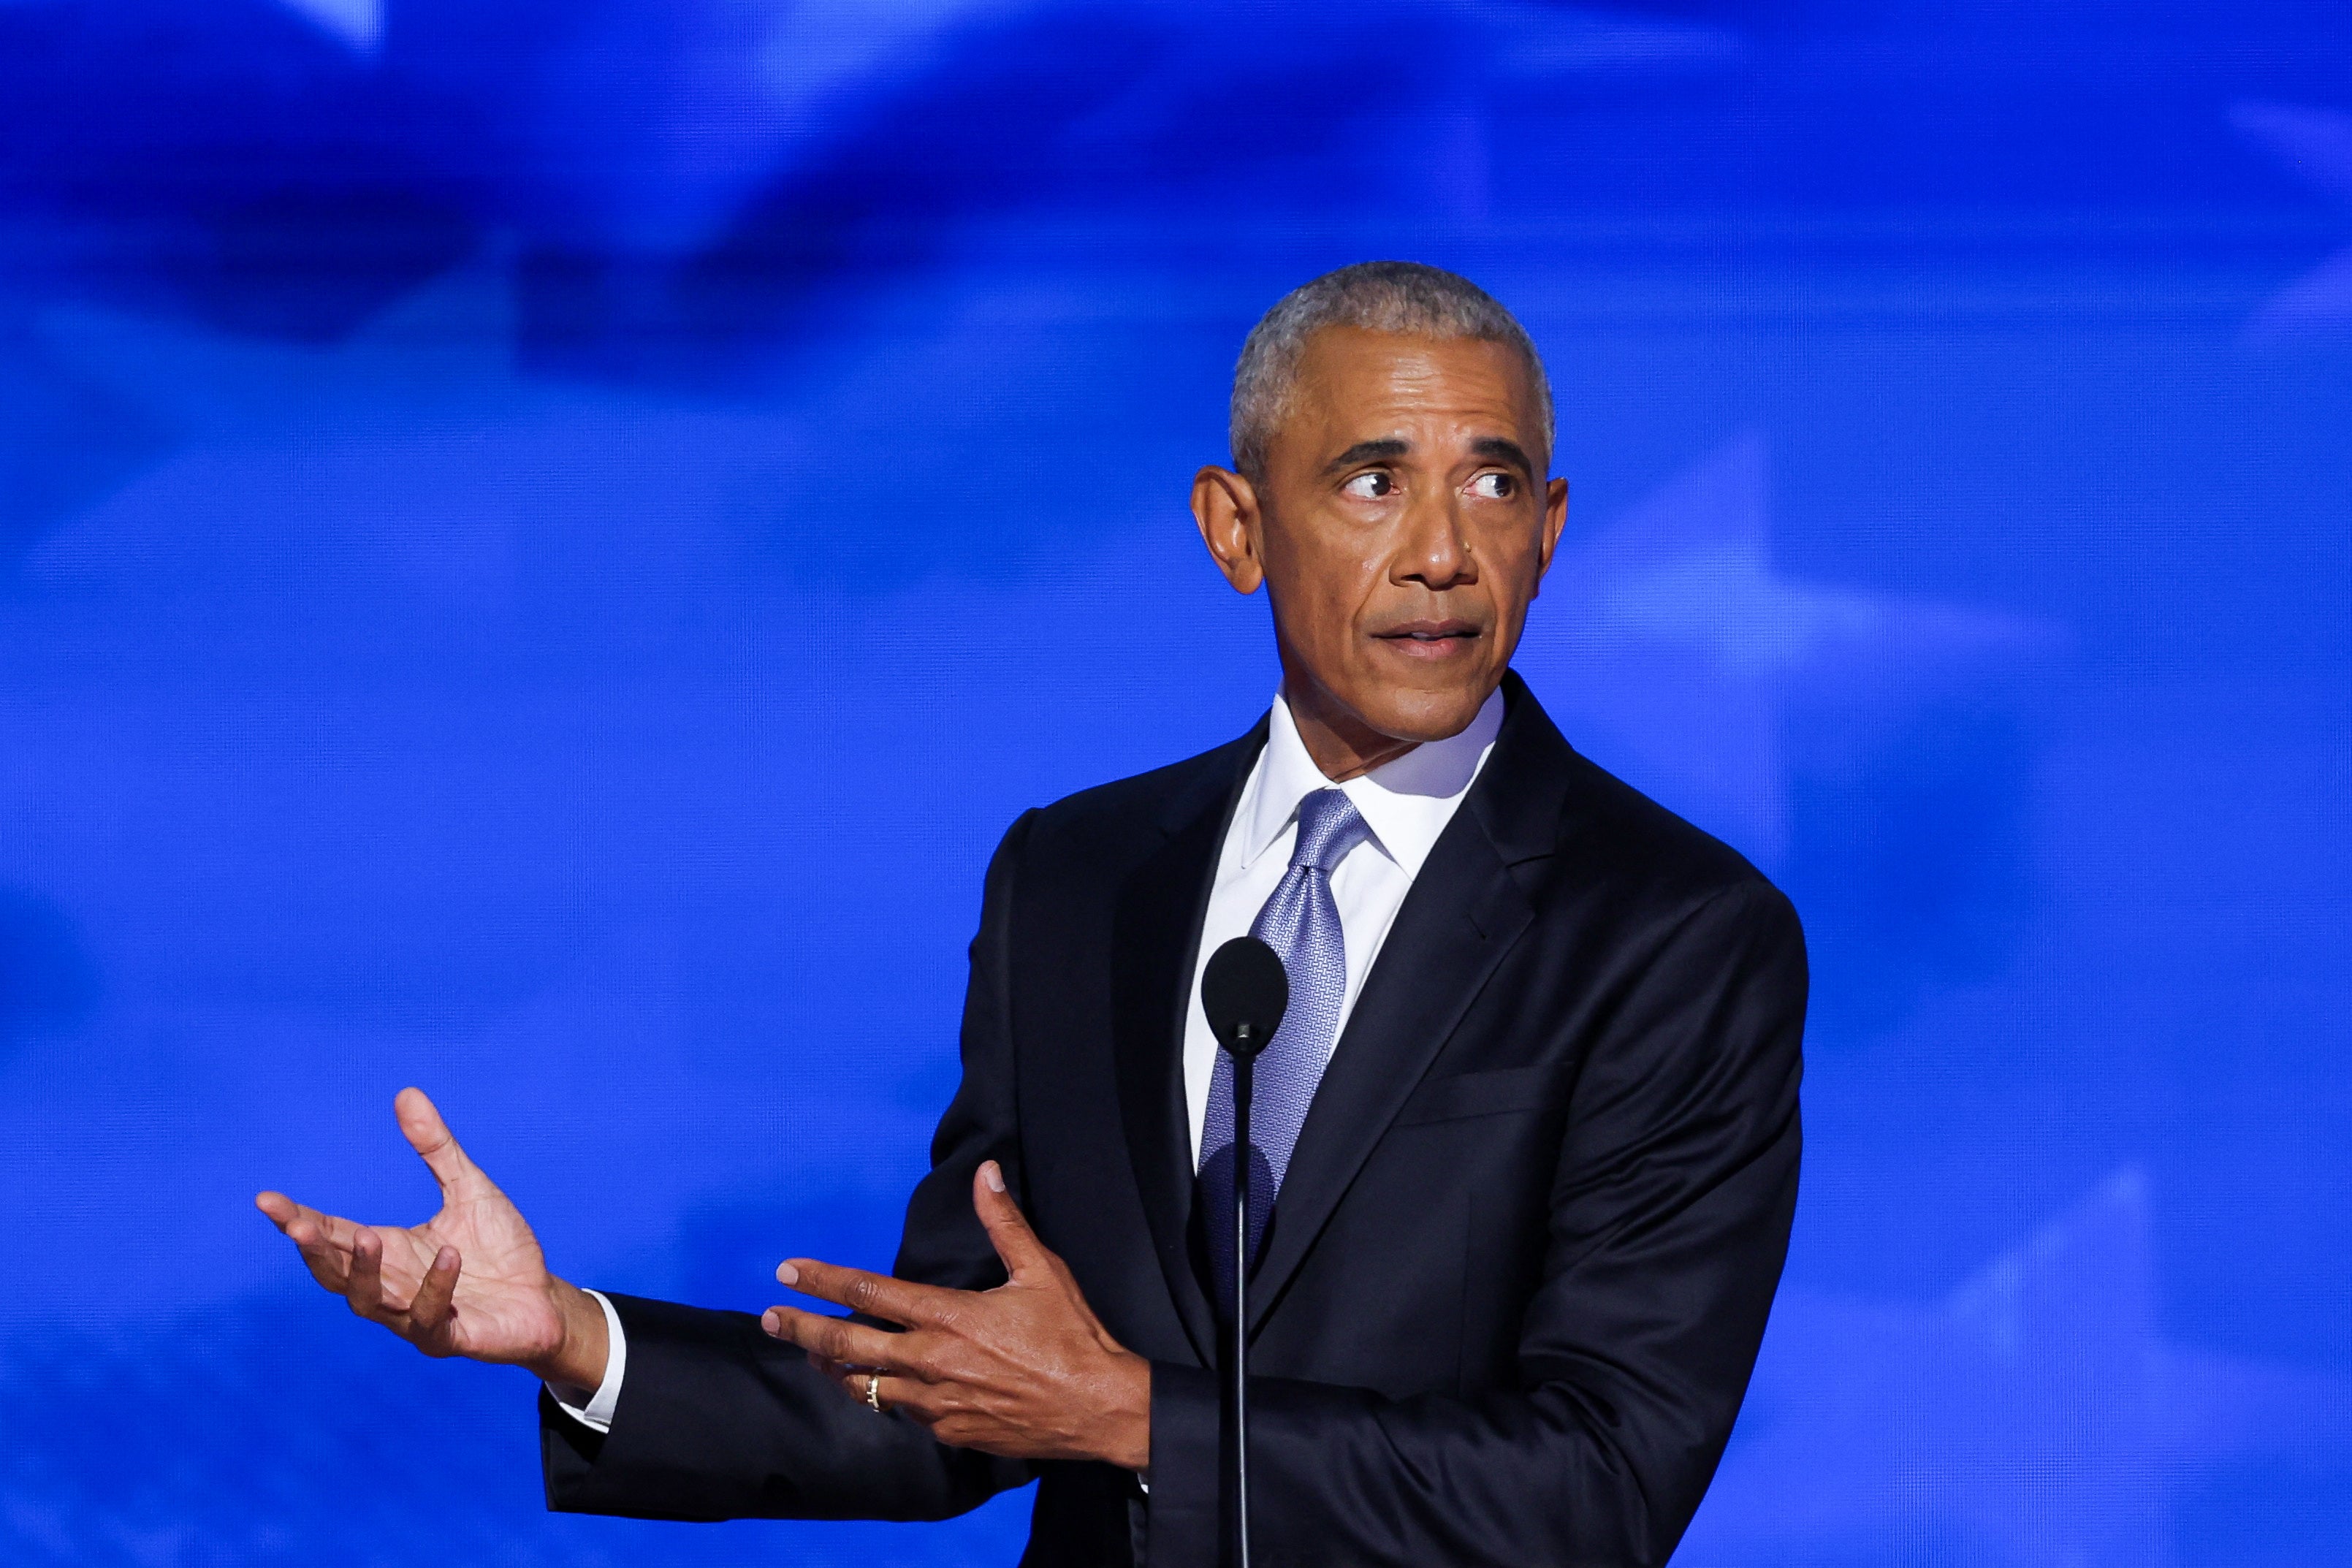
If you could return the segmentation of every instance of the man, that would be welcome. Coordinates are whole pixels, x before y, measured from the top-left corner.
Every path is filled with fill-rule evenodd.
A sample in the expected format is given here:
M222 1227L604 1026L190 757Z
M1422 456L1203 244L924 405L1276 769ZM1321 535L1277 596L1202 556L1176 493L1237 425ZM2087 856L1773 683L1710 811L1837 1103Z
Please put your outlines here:
M415 1230L359 1226L262 1194L321 1283L430 1352L520 1363L542 1377L541 1440L551 1507L654 1517L945 1517L1040 1476L1027 1563L1208 1565L1219 1558L1218 1309L1230 1256L1233 1094L1197 998L1206 956L1245 931L1274 945L1291 977L1290 1010L1257 1067L1251 1249L1253 1553L1263 1563L1660 1564L1671 1552L1713 1473L1745 1388L1782 1262L1796 1195L1804 952L1788 903L1741 858L1577 756L1507 665L1565 520L1566 481L1547 478L1553 417L1542 365L1519 324L1473 284L1431 268L1386 262L1341 269L1286 296L1249 335L1234 378L1232 468L1201 471L1192 507L1207 548L1237 591L1269 590L1283 682L1271 712L1238 742L1023 816L989 867L961 1037L963 1076L911 1203L893 1278L793 1258L777 1277L856 1319L774 1307L761 1319L583 1291L550 1275L526 1224L413 1089L397 1103L402 1127L444 1185L443 1212Z

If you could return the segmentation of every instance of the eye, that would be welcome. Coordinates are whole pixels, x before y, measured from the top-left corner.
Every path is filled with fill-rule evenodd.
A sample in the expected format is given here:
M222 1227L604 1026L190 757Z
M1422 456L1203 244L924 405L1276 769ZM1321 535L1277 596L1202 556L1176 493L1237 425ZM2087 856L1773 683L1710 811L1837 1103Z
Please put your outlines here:
M1475 476L1470 483L1470 493L1480 499L1505 500L1514 499L1520 491L1516 477L1507 472L1488 471Z
M1391 476L1383 470L1370 470L1352 476L1341 487L1342 493L1356 499L1373 500L1384 499L1395 493L1396 487Z

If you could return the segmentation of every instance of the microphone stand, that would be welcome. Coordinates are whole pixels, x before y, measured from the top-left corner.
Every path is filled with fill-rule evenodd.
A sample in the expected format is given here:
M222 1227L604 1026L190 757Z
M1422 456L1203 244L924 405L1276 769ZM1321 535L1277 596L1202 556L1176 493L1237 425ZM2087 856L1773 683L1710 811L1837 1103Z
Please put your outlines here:
M1234 1227L1233 1324L1231 1354L1234 1456L1234 1568L1250 1568L1248 1505L1247 1378L1247 1276L1249 1269L1248 1187L1251 1165L1250 1119L1255 1050L1251 1040L1252 1026L1244 1022L1236 1031L1233 1081L1234 1113Z
M1288 977L1278 954L1255 936L1240 936L1224 942L1204 965L1201 985L1202 1006L1213 1034L1231 1059L1234 1111L1231 1317L1231 1337L1224 1353L1231 1381L1220 1393L1230 1397L1232 1453L1228 1476L1233 1515L1227 1532L1226 1568L1250 1568L1247 1410L1248 1277L1250 1252L1251 1112L1255 1058L1276 1036L1289 999ZM1221 1217L1203 1212L1204 1233L1212 1237Z

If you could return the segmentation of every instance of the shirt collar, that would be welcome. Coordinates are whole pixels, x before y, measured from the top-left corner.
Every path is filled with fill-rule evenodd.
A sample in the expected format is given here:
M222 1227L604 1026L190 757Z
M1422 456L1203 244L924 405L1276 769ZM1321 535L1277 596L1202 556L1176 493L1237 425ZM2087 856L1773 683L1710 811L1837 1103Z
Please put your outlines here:
M1415 876L1484 764L1502 724L1504 700L1499 689L1490 695L1470 724L1453 737L1425 743L1340 785L1371 830L1374 843L1410 877ZM1332 786L1307 752L1285 699L1277 693L1270 713L1267 740L1241 812L1240 867L1246 868L1276 842L1294 822L1300 799L1313 791Z

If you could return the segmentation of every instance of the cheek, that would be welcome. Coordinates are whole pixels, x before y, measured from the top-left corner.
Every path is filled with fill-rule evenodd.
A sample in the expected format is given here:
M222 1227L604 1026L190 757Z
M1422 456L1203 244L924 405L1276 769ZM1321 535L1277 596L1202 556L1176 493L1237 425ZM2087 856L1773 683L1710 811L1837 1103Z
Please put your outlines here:
M1348 640L1361 608L1385 578L1380 564L1351 552L1311 549L1291 552L1266 563L1269 591L1293 640L1309 644L1337 646Z
M1539 531L1516 523L1507 528L1499 527L1480 537L1474 549L1491 574L1498 601L1509 599L1514 589L1524 598L1541 576L1541 536Z

